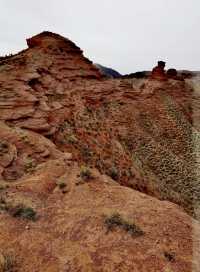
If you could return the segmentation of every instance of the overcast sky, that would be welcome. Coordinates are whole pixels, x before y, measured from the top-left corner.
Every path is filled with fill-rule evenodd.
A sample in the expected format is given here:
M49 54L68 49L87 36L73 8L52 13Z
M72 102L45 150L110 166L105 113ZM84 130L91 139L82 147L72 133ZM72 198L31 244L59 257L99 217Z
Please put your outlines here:
M88 57L94 62L116 69L122 73L130 73L135 71L151 69L159 58L167 61L168 68L200 70L200 0L87 0L0 0L0 9L1 13L0 20L0 55L14 53L26 48L26 44L25 39L39 33L44 30L56 32L71 39L80 47L84 50L84 55Z

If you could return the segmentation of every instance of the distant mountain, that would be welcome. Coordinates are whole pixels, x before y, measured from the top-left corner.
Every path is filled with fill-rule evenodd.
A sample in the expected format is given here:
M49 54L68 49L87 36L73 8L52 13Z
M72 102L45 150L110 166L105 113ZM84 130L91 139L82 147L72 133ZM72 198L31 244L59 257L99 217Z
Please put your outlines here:
M122 75L117 71L111 68L106 67L99 64L95 64L95 65L102 73L104 75L110 78L120 78Z
M139 78L137 79L145 78L149 76L151 72L149 71L141 71L133 73L132 73L124 75L123 74L123 78L128 78L126 79L131 78Z

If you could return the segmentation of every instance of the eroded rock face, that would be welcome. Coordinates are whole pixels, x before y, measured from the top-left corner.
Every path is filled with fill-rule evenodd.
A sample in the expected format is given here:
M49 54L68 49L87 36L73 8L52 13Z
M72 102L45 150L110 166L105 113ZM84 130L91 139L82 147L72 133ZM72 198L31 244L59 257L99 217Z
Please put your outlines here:
M29 48L14 56L0 60L0 116L2 129L0 133L2 145L6 140L9 147L9 153L0 157L0 167L1 178L5 181L17 180L26 174L27 165L34 166L51 158L51 152L40 145L40 139L44 136L49 138L48 144L54 142L56 151L73 153L73 158L80 163L97 168L101 173L109 175L120 183L157 197L170 200L182 206L193 215L193 194L197 200L200 193L197 184L198 175L194 172L198 150L193 151L192 142L198 133L193 127L193 116L198 116L198 98L194 96L192 90L185 81L180 82L169 79L168 81L151 80L147 78L106 80L102 78L98 70L82 55L82 51L72 42L56 34L44 32L28 40ZM33 143L29 136L32 132L35 138ZM161 62L159 69L163 71L164 67ZM181 190L182 182L186 188ZM35 150L42 149L40 153ZM149 182L150 176L153 183ZM38 146L34 143L38 142Z
M30 49L8 59L1 61L0 68L0 86L1 90L0 99L0 119L5 120L12 121L20 127L31 129L35 131L44 131L50 134L52 128L48 121L49 114L55 110L63 108L63 105L59 104L59 100L64 98L68 91L72 86L74 81L78 81L82 79L92 78L96 79L101 78L100 72L90 61L83 57L82 52L74 43L57 35L47 32L41 34L27 40Z
M106 80L74 43L56 34L44 32L27 40L29 48L16 55L0 59L0 249L0 269L5 269L5 263L9 261L19 271L132 271L199 271L199 223L183 211L198 218L200 193L198 168L200 139L198 122L199 110L199 91L197 82L189 81L178 81L173 78L167 80L152 80L147 77L142 78ZM160 67L153 72L162 79L164 67ZM142 235L131 235L138 229L142 230ZM109 229L105 222L113 222L113 228ZM118 219L113 221L112 215L119 214Z

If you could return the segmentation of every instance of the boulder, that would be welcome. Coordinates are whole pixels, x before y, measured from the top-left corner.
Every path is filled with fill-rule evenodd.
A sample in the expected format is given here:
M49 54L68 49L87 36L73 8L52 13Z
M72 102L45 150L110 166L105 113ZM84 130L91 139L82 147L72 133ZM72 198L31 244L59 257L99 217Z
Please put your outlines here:
M176 69L172 68L170 69L168 69L167 72L167 77L173 79L177 79L177 77L178 73Z

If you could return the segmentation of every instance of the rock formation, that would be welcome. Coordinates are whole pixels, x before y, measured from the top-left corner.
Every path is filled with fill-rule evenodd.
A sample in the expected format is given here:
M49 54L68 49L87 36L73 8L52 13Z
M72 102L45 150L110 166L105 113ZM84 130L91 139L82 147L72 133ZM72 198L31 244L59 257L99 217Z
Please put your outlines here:
M178 73L176 69L172 68L170 69L168 69L167 72L167 76L168 78L177 79Z
M56 34L44 32L27 40L28 48L18 54L0 59L0 271L16 271L20 272L41 271L55 272L60 271L97 271L184 272L198 272L200 267L200 226L198 220L200 192L198 167L200 142L199 127L199 98L198 84L190 79L184 81L166 80L152 80L148 77L115 79L105 79L93 63L84 57L81 50L72 42ZM153 73L153 79L165 79L164 65L159 64Z
M157 66L153 68L152 73L151 75L152 79L162 80L166 80L167 79L166 74L164 69L165 67L165 62L161 61L158 61L158 65Z

